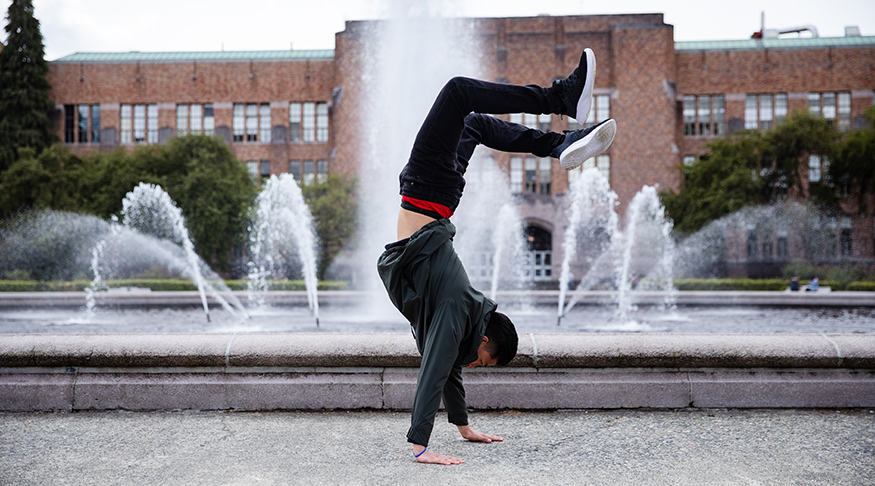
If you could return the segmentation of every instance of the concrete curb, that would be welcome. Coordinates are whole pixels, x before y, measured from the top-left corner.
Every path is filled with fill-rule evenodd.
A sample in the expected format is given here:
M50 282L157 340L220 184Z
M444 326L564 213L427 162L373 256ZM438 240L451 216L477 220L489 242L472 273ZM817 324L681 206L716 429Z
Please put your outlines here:
M401 410L411 407L419 358L412 337L403 333L293 333L285 334L226 334L0 335L0 411L70 410L285 410L368 409ZM519 355L508 367L464 371L469 406L481 409L651 408L714 407L752 408L875 407L875 335L784 334L780 335L704 334L522 334Z
M838 292L741 291L681 291L670 294L677 305L761 306L828 307L833 306L870 307L875 306L875 292L842 291ZM132 291L128 292L99 292L94 295L98 306L146 307L201 306L200 294L195 291ZM76 308L85 306L85 292L0 292L0 308L40 308L49 307ZM365 303L374 298L385 298L385 294L361 291L322 291L317 294L321 305L354 305ZM497 298L498 302L524 300L534 305L558 305L559 291L498 291ZM274 305L307 305L307 294L303 291L270 291L265 296L266 303ZM629 294L632 303L642 305L660 305L665 303L668 293L653 291L635 291ZM597 305L615 301L616 291L588 291L579 294L578 305ZM235 291L234 295L245 303L247 292ZM212 305L218 305L211 296L207 298ZM577 293L569 292L566 299L571 299Z

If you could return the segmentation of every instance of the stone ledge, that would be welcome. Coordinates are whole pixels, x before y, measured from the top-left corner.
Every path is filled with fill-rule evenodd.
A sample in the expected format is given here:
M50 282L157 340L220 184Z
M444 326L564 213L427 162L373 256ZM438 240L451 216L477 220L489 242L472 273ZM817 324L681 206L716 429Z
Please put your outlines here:
M409 409L414 392L419 358L413 339L407 333L288 333L284 334L228 334L0 335L0 411L67 410L258 410ZM522 334L518 356L508 367L464 370L469 406L482 409L648 408L875 407L875 335L773 334Z
M0 368L155 368L244 367L418 367L420 359L413 338L407 333L249 333L245 334L125 334L87 335L15 334L0 335ZM519 352L509 367L556 368L762 368L875 369L875 334L585 334L521 334Z
M87 373L51 374L0 374L0 411L169 410L228 410L251 411L286 410L348 410L353 409L410 410L417 374L416 368L392 368L353 372L325 368L302 372L247 373L163 373L135 371L122 373L93 370ZM518 409L522 410L650 408L665 409L688 408L858 408L875 406L875 371L837 370L678 370L652 369L552 370L547 372L529 368L464 372L468 405L474 409Z

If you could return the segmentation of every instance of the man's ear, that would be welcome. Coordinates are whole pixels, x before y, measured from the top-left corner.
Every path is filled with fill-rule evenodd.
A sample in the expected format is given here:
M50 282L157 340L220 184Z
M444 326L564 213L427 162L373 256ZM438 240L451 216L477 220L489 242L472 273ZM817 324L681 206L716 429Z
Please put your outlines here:
M489 342L489 338L487 336L483 336L482 341L483 344L485 344Z

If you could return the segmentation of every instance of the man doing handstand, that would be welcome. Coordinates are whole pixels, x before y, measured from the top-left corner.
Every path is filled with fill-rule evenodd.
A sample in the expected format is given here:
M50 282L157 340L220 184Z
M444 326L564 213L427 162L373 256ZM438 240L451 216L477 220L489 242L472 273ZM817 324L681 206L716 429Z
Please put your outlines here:
M402 201L397 224L397 241L388 245L378 261L378 271L393 303L410 322L418 349L422 356L413 405L411 424L407 436L417 460L424 463L459 464L463 460L429 451L427 447L436 414L442 398L449 422L456 425L464 439L481 442L502 441L500 437L477 432L469 427L461 367L507 365L517 353L518 337L513 323L503 314L496 311L497 304L472 287L452 244L456 229L449 219L457 207L465 185L464 174L475 147L480 144L499 151L556 157L564 169L572 169L610 147L617 125L611 118L591 127L564 133L544 132L501 120L487 114L527 113L532 114L557 114L585 120L590 109L595 71L595 58L591 50L585 49L577 69L567 78L554 81L551 87L527 86L494 83L462 77L454 77L443 87L416 136L409 160L400 175Z

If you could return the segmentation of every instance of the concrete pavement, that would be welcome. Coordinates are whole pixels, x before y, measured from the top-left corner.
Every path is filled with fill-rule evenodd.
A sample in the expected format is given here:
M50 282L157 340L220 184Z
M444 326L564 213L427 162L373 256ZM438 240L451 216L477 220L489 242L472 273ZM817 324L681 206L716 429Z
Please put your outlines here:
M848 411L822 410L727 410L506 412L471 413L473 428L505 437L503 443L477 444L464 442L442 413L438 415L430 446L435 451L463 458L467 462L456 467L416 464L404 439L410 415L399 412L306 413L152 412L0 413L0 485L265 485L382 484L645 485L806 485L855 486L875 484L875 412L866 409Z

